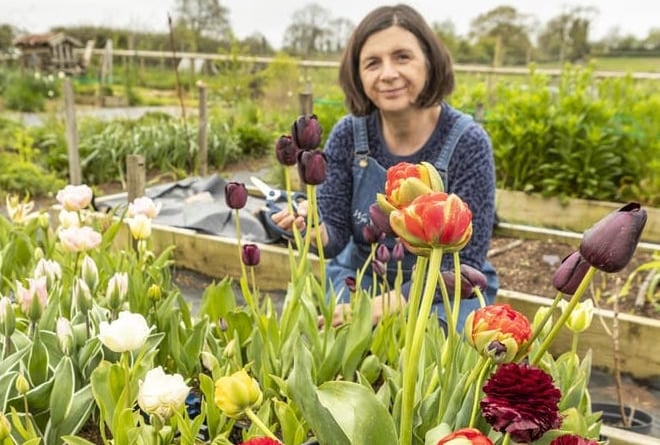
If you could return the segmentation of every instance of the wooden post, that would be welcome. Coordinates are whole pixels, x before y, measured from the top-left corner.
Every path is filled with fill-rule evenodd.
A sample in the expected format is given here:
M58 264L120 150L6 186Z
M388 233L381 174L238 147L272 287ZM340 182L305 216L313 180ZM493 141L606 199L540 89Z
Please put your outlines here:
M65 77L63 84L64 101L65 109L66 131L67 146L69 166L69 178L70 184L75 185L81 184L81 172L78 145L77 125L76 120L74 95L72 83L70 77Z
M483 123L484 121L484 116L485 112L484 105L482 102L478 102L476 106L474 116L474 120L479 123Z
M130 203L136 198L144 196L145 192L146 174L146 170L144 157L141 155L127 155L126 164L127 162L127 195L128 203Z
M300 92L299 95L300 114L305 115L309 115L313 113L313 97L311 92Z
M207 139L208 126L207 107L207 97L205 84L201 81L197 83L199 91L199 112L198 147L198 174L203 177L207 175L208 154Z

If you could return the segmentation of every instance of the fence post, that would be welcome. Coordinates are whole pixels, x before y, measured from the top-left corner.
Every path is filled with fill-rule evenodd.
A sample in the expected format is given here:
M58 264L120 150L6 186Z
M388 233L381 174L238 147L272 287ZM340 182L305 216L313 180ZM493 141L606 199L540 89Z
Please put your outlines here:
M135 199L139 197L144 196L145 192L146 174L146 170L144 157L141 155L127 155L126 161L127 171L127 199L129 204Z
M197 83L199 91L199 118L198 141L198 174L203 177L207 175L208 154L207 139L208 126L207 107L207 101L206 86L201 80Z
M66 133L69 170L69 182L73 185L79 185L81 182L81 172L79 156L77 126L75 112L75 105L73 88L71 78L66 76L63 83L64 103L65 107Z
M312 93L308 91L309 92L303 92L299 93L300 114L305 115L309 115L313 113L313 97Z

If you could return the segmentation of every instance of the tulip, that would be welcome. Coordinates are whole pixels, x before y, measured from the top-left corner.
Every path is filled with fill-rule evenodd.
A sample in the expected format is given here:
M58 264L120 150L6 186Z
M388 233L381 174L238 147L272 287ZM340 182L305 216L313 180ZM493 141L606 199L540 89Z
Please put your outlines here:
M0 412L0 443L2 443L6 441L11 435L11 425L9 421L3 412Z
M316 116L317 115L300 115L292 125L291 131L292 139L297 147L303 150L314 150L321 144L322 129Z
M348 276L350 277L346 277L344 281L349 291L353 293L356 291L356 281L355 277L352 277Z
M159 213L162 207L162 203L160 201L157 205L150 197L144 196L135 198L133 202L129 204L128 209L127 215L130 217L134 217L141 214L153 220Z
M56 198L66 211L73 212L79 211L89 206L93 197L93 191L89 186L82 184L84 185L68 185L63 189L57 192Z
M391 255L388 247L384 244L381 244L377 247L376 252L376 259L381 262L384 263L388 263L391 258Z
M481 271L466 264L461 264L460 267L461 280L460 285L461 298L469 298L474 296L474 289L477 288L483 291L487 287L487 283L485 275ZM454 271L444 271L442 274L448 293L453 294L455 287L455 275Z
M466 341L482 355L493 358L496 363L506 363L514 359L519 349L531 336L531 327L527 318L521 313L514 310L507 304L495 304L477 309L468 315L465 323Z
M15 329L15 316L13 306L11 300L5 296L0 297L0 331L4 336L6 338L10 338L13 333Z
M390 222L395 232L412 252L422 254L430 248L441 248L448 252L461 250L470 240L472 233L472 214L467 205L455 194L447 194L443 192L430 192L416 198L406 207L393 211L390 215Z
M566 327L574 333L580 333L588 329L593 319L594 307L592 299L588 299L583 302L579 303L571 312L569 317L566 321ZM566 309L569 303L563 300L558 303L563 312Z
M36 322L40 317L47 303L48 295L46 282L46 277L28 278L28 288L24 287L22 283L17 281L16 284L16 297L22 311L31 321Z
M579 249L583 258L594 267L605 272L617 272L623 269L631 259L639 240L647 219L647 213L639 204L632 202L609 214L585 231Z
M23 373L19 373L15 381L15 387L19 395L23 396L23 395L27 394L31 387L29 382L25 376L24 377Z
M324 182L327 174L327 160L326 156L323 152L316 150L312 151L300 150L297 155L298 165L298 172L300 180L305 184L310 185L318 185Z
M97 266L93 259L89 256L85 255L82 262L81 273L83 279L91 291L95 290L98 284L99 280L99 275Z
M144 380L139 380L139 390L137 400L139 406L146 414L157 416L162 423L166 422L176 413L181 411L185 404L186 398L190 392L190 387L185 384L182 376L178 374L165 374L162 367L158 367L150 370L146 373Z
M394 233L390 224L389 215L384 212L378 203L372 203L369 208L369 212L372 224L376 227L382 232L388 235L393 235Z
M540 323L546 318L546 316L550 310L550 307L540 306L537 310L534 316L532 323L532 331L540 331L540 336L543 338L548 336L552 328L553 320L551 313L542 327L539 327Z
M394 165L387 170L387 177L385 185L385 194L377 194L377 202L384 213L389 214L396 209L400 209L407 206L417 197L423 194L433 191L442 192L444 188L442 180L439 174L433 165L427 162L423 162L419 164L404 163Z
M23 201L24 202L20 202L18 196L14 195L7 195L6 200L6 205L7 213L10 219L13 223L18 224L23 223L31 217L31 212L34 207L35 203L32 201L28 201L27 195Z
M74 227L80 227L80 218L76 212L71 212L63 209L59 212L58 217L60 227L64 229Z
M98 337L102 344L112 351L120 353L138 350L144 346L151 330L147 324L146 319L140 314L123 311L119 313L117 319L110 323L103 321L100 324Z
M376 274L381 276L385 276L387 272L387 269L386 264L376 259L373 259L371 263L372 269Z
M392 258L396 261L402 261L405 255L405 253L403 245L400 239L397 238L395 243L392 249Z
M366 224L362 229L362 234L365 240L369 244L373 244L377 243L385 237L385 234L376 226L372 224Z
M282 445L282 443L277 440L267 437L254 437L250 439L241 443L240 445Z
M127 220L132 237L136 240L143 240L147 239L151 236L152 228L152 219L143 214L138 214L133 217L127 219Z
M292 137L289 135L283 135L276 141L276 157L280 164L287 166L292 166L296 164L297 160L297 153L298 149L295 144Z
M125 298L128 292L128 274L125 272L117 272L109 279L106 290L106 298L110 307L117 309L120 307L121 303Z
M56 324L56 335L61 351L66 355L70 354L74 341L74 336L72 327L71 322L67 319L63 317L58 317Z
M86 227L70 227L59 231L58 236L64 250L70 252L83 252L91 250L97 247L101 244L102 238L101 234L95 231L90 227L84 226Z
M462 428L440 439L435 445L493 445L492 441L480 431L474 428Z
M553 286L559 291L565 294L570 295L574 294L587 272L590 266L590 264L584 260L579 251L575 251L564 258L553 276L552 281Z
M48 287L52 287L56 282L62 278L62 270L60 264L56 261L52 260L48 260L44 258L40 258L35 268L34 274L33 274L35 278L44 277L46 278L46 283Z
M245 244L242 249L242 259L243 263L247 266L257 266L260 261L260 251L259 247L255 244Z
M151 301L155 302L159 301L162 297L162 290L160 285L154 283L148 288L147 293L147 298Z
M80 278L76 278L73 284L73 291L72 289L73 300L77 307L80 312L87 315L87 311L92 308L93 300L92 294L88 286L84 280Z
M218 379L215 384L215 403L228 417L235 418L239 418L245 411L261 404L263 396L258 383L255 379L251 378L246 371L243 369L229 376L225 376Z
M248 192L246 187L244 183L238 182L228 182L225 186L225 201L227 206L232 209L239 210L245 207L247 200L248 196Z
M578 435L570 434L565 434L560 436L553 439L550 443L550 445L598 445L597 441L585 438Z

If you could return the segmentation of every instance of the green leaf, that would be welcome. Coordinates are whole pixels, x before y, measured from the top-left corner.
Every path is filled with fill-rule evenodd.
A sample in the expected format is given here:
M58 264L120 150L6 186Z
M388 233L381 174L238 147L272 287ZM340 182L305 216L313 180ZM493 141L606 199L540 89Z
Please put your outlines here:
M54 377L54 387L57 389L51 393L50 400L50 422L56 428L69 414L71 407L75 384L75 379L73 365L69 357L64 357L60 362L55 370Z
M0 377L0 410L3 410L6 405L9 395L13 388L15 379L18 374L17 372L10 372L5 374Z
M95 445L95 444L80 437L76 436L66 435L68 436L62 436L62 440L68 445Z
M28 367L31 383L36 386L44 382L48 379L48 355L47 350L44 344L41 340L39 334L37 334L34 339L28 360Z
M77 433L87 421L95 405L91 385L88 384L73 394L72 401L69 411L69 415L56 427L53 427L51 421L47 427L45 435L49 442L56 443L59 437Z
M213 283L206 288L202 296L202 301L200 307L199 316L208 315L209 319L214 322L225 316L236 308L236 298L231 283L231 279L226 278L218 283Z
M364 294L360 293L361 297L357 299L350 324L347 342L348 346L345 351L342 362L342 366L343 374L346 379L352 379L354 373L368 349L371 340L373 328L371 310L371 300Z

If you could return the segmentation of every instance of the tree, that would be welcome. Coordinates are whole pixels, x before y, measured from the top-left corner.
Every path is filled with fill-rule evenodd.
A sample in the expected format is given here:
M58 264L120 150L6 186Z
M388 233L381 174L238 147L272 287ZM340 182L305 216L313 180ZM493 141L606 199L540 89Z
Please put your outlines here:
M7 24L0 24L0 54L6 54L10 52L13 46L13 42L15 35L15 29L11 25Z
M590 46L588 40L589 28L595 14L597 14L597 9L590 7L577 6L572 8L553 18L546 24L539 36L538 42L539 50L548 58L554 60L559 60L560 62L569 61L573 62L584 59L590 53Z
M291 52L299 55L308 56L317 53L323 52L327 42L331 40L331 28L328 26L332 19L330 11L316 3L311 3L293 13L292 22L287 28L285 32L284 43L284 47Z
M229 42L232 37L232 32L228 17L229 9L221 5L219 0L176 0L176 25L186 29L191 32L195 51L199 50L204 37L215 40Z
M480 15L472 21L469 35L477 45L491 46L493 48L491 56L494 64L498 65L502 63L511 64L519 64L528 62L532 47L529 35L534 24L531 16L519 13L515 8L508 6L501 6Z

